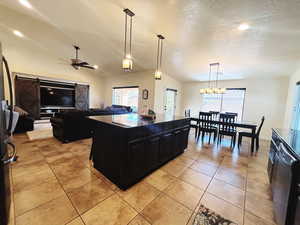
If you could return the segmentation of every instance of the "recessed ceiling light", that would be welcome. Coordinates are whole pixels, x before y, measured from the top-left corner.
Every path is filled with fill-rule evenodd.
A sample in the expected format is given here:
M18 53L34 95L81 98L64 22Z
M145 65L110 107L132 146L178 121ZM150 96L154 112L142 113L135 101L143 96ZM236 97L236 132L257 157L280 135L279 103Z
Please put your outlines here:
M19 32L21 31L15 30L12 32L17 36L23 38L24 37L23 33Z
M250 28L248 24L244 23L243 23L239 25L238 29L242 31L247 30Z
M32 6L28 0L19 0L20 4L21 4L27 8L32 9Z

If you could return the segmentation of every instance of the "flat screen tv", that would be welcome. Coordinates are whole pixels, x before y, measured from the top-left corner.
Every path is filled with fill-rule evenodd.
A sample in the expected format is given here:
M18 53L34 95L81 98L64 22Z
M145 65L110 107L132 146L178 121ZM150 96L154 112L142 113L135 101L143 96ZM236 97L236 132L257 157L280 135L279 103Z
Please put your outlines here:
M75 90L73 89L69 89L49 87L41 87L40 89L41 107L74 107L75 105Z

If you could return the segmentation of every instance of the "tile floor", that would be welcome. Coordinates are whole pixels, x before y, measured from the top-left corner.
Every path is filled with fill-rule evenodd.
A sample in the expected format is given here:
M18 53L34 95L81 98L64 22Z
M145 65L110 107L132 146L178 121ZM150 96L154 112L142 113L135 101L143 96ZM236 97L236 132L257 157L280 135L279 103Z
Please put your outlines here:
M12 166L13 190L16 220L16 225L108 225L112 224L125 225L191 225L196 211L200 204L204 204L205 206L240 225L274 225L272 208L272 204L266 170L268 151L268 142L262 142L260 151L257 156L249 156L249 143L244 143L239 155L236 149L232 153L226 146L230 143L224 143L220 146L196 143L191 133L188 148L186 152L150 175L127 191L120 190L100 173L94 169L88 159L91 146L91 138L66 144L62 144L54 138L30 142L24 134L13 137L18 149L19 161Z

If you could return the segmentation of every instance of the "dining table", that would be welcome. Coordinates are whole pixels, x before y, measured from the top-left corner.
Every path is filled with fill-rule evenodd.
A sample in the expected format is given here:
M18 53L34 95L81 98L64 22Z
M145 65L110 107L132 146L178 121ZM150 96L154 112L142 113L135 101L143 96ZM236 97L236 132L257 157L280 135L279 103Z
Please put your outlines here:
M245 121L241 120L240 121L236 121L233 123L229 123L221 121L217 119L210 120L206 120L200 119L196 117L190 117L190 120L193 121L198 122L196 123L202 122L206 122L210 123L214 125L228 125L233 126L238 128L242 128L249 129L253 135L252 135L253 137L251 139L251 153L252 155L254 151L255 135L255 134L258 124L254 122Z

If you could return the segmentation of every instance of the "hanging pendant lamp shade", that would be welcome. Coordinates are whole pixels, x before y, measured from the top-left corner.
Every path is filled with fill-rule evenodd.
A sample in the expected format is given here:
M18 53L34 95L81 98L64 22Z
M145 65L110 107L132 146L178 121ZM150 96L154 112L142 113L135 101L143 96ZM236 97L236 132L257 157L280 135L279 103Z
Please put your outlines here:
M158 39L157 53L157 57L156 72L155 70L154 76L155 80L161 80L162 76L162 70L161 72L162 68L161 70L162 64L162 57L163 45L163 41L165 38L165 37L161 35L157 35Z
M133 67L133 62L131 53L132 47L132 18L135 14L130 10L128 9L124 9L125 17L125 27L124 53L124 57L122 63L122 67L125 72L127 72L132 71ZM128 27L128 17L130 17L129 26L129 28ZM129 49L127 48L127 44L129 44ZM129 36L129 40L126 38ZM129 30L129 34L128 34L128 28ZM130 43L127 43L128 42Z

